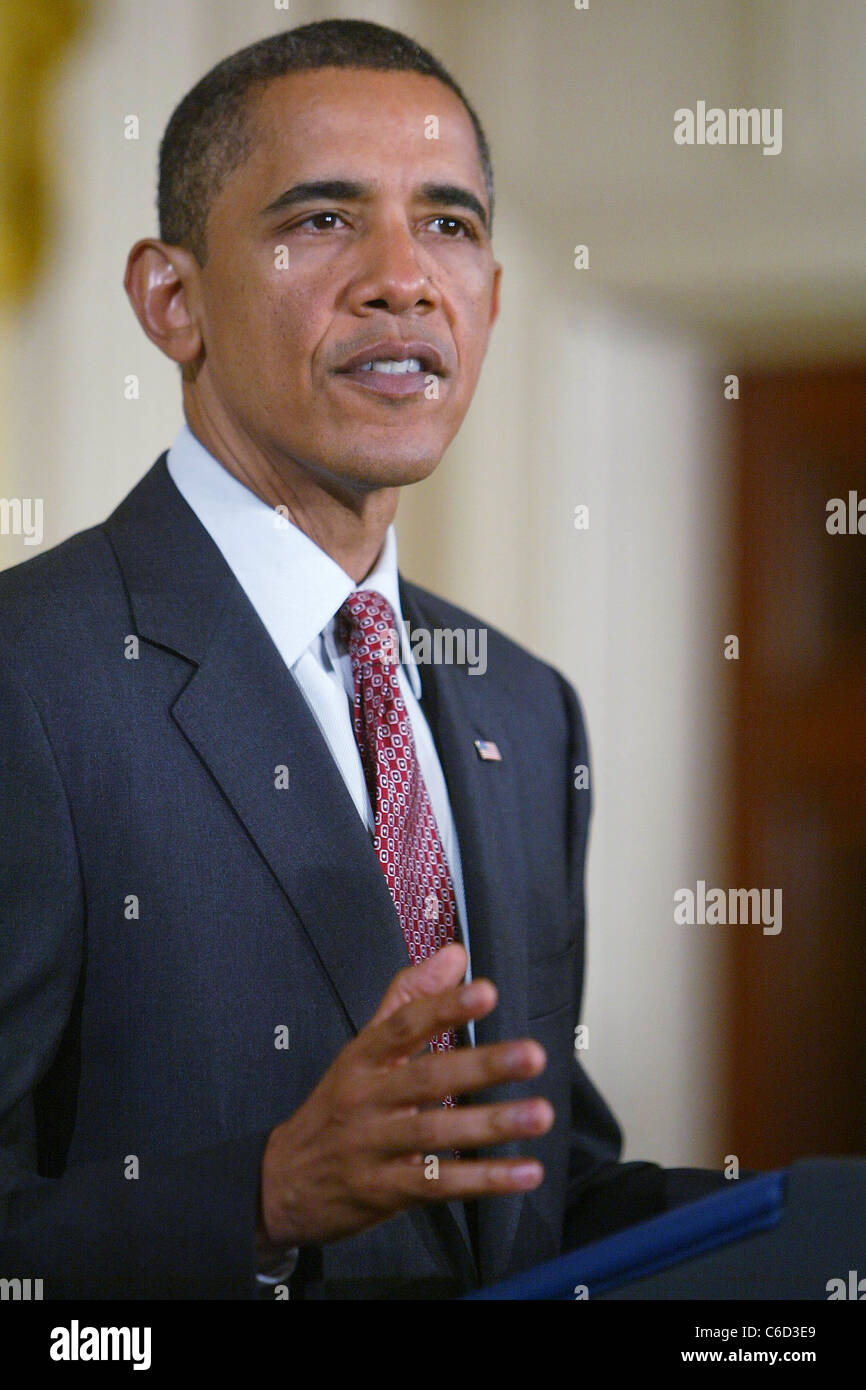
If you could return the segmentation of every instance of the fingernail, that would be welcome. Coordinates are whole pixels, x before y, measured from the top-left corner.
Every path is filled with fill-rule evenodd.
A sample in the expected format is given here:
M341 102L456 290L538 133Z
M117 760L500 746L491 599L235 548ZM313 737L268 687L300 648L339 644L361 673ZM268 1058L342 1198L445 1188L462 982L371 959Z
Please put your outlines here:
M539 1109L535 1102L529 1101L514 1106L510 1112L511 1122L522 1128L534 1128L538 1125L540 1120Z
M506 1065L509 1070L514 1071L525 1071L531 1064L531 1059L523 1045L518 1045L510 1048L506 1055Z
M526 1162L515 1165L511 1170L511 1176L513 1185L522 1189L529 1189L537 1186L543 1177L543 1170L539 1164L532 1162Z

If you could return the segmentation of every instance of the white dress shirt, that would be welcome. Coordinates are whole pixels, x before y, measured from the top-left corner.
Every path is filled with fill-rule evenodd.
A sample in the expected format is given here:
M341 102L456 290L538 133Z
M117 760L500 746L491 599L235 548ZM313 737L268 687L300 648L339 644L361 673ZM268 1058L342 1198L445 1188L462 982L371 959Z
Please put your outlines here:
M374 569L358 585L337 563L298 528L229 473L184 424L168 453L168 470L175 485L216 544L251 603L304 696L341 773L353 802L372 837L375 822L352 722L354 687L351 659L336 635L336 613L355 589L373 589L385 597L393 609L399 634L404 631L398 584L397 543L394 528L390 525ZM397 679L411 725L418 758L453 883L462 939L468 954L469 942L460 851L446 786L430 728L420 707L421 675L406 642L402 662L397 668Z

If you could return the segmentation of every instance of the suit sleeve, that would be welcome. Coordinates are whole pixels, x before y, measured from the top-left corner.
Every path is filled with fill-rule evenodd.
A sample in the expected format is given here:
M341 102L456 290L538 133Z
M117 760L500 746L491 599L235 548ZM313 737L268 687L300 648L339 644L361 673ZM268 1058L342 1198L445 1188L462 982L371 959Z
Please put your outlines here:
M717 1190L726 1183L723 1174L706 1170L686 1169L666 1170L653 1162L620 1162L622 1134L617 1121L575 1057L572 1084L572 1117L563 1249L571 1249L656 1215L672 1207ZM585 936L585 898L584 875L591 805L591 778L588 786L570 790L566 848L571 913L579 943L577 1015L582 1005L583 947ZM578 698L572 686L560 676L569 729L569 768L589 765L588 741Z
M68 1167L59 1175L49 1176L40 1169L36 1092L57 1053L71 1017L86 959L86 907L71 813L50 743L36 706L24 688L0 666L0 1267L5 1277L42 1278L45 1298L234 1298L255 1296L255 1222L261 1154L268 1136L261 1133L181 1157L148 1156L137 1179L126 1178L117 1161Z

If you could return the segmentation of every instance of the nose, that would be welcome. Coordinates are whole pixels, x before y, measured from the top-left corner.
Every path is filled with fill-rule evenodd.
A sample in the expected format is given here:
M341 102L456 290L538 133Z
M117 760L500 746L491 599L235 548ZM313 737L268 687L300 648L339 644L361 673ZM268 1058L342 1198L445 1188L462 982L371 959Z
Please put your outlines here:
M439 305L439 294L425 272L410 227L402 219L389 222L369 231L360 244L360 266L349 290L350 306L355 314L384 309L394 314L425 313Z

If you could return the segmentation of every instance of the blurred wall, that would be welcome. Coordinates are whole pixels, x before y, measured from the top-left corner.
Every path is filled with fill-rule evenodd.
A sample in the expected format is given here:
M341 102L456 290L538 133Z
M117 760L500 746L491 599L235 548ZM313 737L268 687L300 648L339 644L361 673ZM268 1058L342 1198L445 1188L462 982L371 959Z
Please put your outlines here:
M216 59L286 24L347 14L404 27L445 60L478 108L492 142L498 193L495 250L505 267L503 308L479 391L465 425L434 478L406 493L398 518L403 571L476 611L563 669L579 687L591 734L595 815L590 858L587 1065L627 1128L629 1156L719 1164L726 1148L716 1089L724 1038L718 946L672 923L673 888L722 873L726 731L722 648L727 600L726 466L732 405L722 397L722 377L745 361L797 350L836 351L863 327L859 226L850 179L862 172L862 90L849 49L859 13L848 3L675 0L576 9L563 0L322 4L292 0L290 12L240 0L99 0L53 91L53 237L41 284L7 333L4 492L45 498L46 546L104 517L169 442L181 419L176 371L144 340L120 286L128 245L153 230L157 140L175 102ZM785 146L777 159L751 149L683 150L672 143L673 110L702 98L723 105L785 106ZM15 538L0 538L0 564L33 554ZM832 90L806 76L805 54L833 77ZM589 244L589 270L572 267L576 243ZM139 116L141 139L124 140L124 117ZM590 506L589 530L574 530L574 507ZM124 399L124 378L140 379L140 399Z

